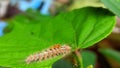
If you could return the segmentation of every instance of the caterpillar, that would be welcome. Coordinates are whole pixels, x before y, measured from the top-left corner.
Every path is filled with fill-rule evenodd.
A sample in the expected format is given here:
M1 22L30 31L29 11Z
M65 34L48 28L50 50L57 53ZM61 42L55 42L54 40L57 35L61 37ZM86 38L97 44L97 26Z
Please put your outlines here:
M71 47L67 45L60 46L62 45L59 44L57 44L47 49L42 51L42 52L35 54L33 54L27 57L25 61L28 65L29 64L33 62L38 62L39 60L39 62L47 59L55 57L61 55L65 55L71 52Z

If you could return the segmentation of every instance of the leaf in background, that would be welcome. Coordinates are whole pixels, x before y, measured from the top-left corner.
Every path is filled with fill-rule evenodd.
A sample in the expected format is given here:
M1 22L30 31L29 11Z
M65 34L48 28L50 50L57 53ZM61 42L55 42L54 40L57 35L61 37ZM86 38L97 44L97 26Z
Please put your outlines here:
M70 7L69 6L69 10L72 10L81 8L86 7L91 7L89 6L94 7L101 7L105 8L104 4L99 0L74 0L74 1Z
M95 8L87 7L89 8L78 9L71 12L65 13L59 15L54 18L50 19L48 17L38 16L38 18L37 19L31 18L26 18L25 16L21 15L17 17L10 21L14 24L13 30L9 33L8 33L0 39L0 65L3 66L11 67L24 68L40 68L38 67L46 68L50 68L51 64L52 64L57 60L63 56L58 56L58 57L43 61L39 63L35 63L28 65L24 62L25 58L31 54L35 53L36 52L41 51L55 44L70 44L72 48L85 48L90 46L96 43L106 37L112 30L115 24L115 16L107 10L105 9L99 8ZM35 16L30 16L33 17Z
M94 68L96 61L96 56L93 52L89 51L83 51L82 54L83 62L84 68L87 68L88 66L91 67L93 65Z
M59 60L52 65L52 68L74 68L76 67L72 67L74 66L69 62L62 59Z
M88 68L86 67L91 68L94 66L95 66L96 60L96 56L93 52L89 51L82 51L82 54L81 54L83 58L83 62L84 68ZM56 62L53 64L53 68L80 68L75 66L72 64L76 62L71 61L73 62L69 62L73 59L75 60L75 58L66 57L68 58L66 59L61 59Z
M109 10L110 10L118 16L120 17L120 0L101 0Z
M120 63L120 52L116 51L112 49L100 49L99 51L105 56L114 60Z
M93 65L90 65L86 68L93 68Z

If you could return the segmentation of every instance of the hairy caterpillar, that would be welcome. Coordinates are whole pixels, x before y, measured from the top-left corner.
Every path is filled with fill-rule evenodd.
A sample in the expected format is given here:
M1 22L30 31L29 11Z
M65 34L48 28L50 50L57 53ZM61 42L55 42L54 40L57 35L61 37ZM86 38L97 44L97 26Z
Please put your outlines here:
M25 62L28 64L32 62L35 62L45 60L59 55L63 55L67 54L71 52L71 47L67 45L60 46L59 44L58 44L54 46L39 53L31 55L26 58Z

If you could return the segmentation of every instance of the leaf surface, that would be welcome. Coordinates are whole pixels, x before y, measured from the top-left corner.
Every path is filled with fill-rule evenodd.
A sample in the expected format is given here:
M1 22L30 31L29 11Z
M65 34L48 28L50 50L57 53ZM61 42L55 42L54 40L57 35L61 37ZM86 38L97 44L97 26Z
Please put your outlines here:
M119 59L120 55L120 52L116 51L112 49L101 49L99 50L105 57L110 58L118 62L119 64L120 62L120 57Z
M119 13L120 9L120 0L101 0L109 10L110 10L118 16L120 17L120 11Z
M28 65L24 62L27 56L28 56L31 54L42 51L54 45L55 44L68 44L72 47L73 51L75 48L85 48L91 46L104 38L111 32L115 24L115 16L107 10L105 9L99 8L95 8L87 7L89 8L78 9L67 13L63 13L55 17L51 18L46 17L42 16L37 16L37 19L32 16L30 17L29 18L23 15L18 16L10 21L8 21L14 24L14 26L11 32L0 38L0 66L14 67L17 68L40 68L38 67L46 68L50 68L53 63L57 60L62 57L62 55L57 57L42 61L42 62L35 63ZM35 16L36 18L36 15ZM34 18L31 18L32 17Z

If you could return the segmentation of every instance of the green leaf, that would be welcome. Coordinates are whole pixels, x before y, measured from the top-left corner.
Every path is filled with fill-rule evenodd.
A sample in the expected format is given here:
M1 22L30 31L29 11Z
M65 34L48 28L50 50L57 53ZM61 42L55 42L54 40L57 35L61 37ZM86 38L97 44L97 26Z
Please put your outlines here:
M114 26L116 21L115 20L115 16L107 10L106 9L98 8L85 8L81 9L81 11L75 11L72 13L68 15L67 13L65 19L63 16L63 18L69 22L71 22L72 26L73 26L72 28L74 29L75 39L75 43L77 43L78 47L83 48L85 48L91 46L104 38L111 33L112 30ZM71 19L70 17L71 15Z
M120 17L120 0L101 0L109 10L110 10L118 16Z
M59 60L52 65L52 68L75 68L71 63L63 59L61 59Z
M25 19L19 18L22 20L18 20L14 19L10 22L14 23L14 27L13 27L14 29L12 31L1 38L0 39L0 65L3 66L20 68L40 68L38 67L47 68L51 68L52 63L59 59L60 58L62 57L60 56L56 57L53 59L46 60L42 62L38 63L35 63L27 65L25 62L25 60L27 57L28 56L31 54L33 54L47 48L48 47L50 47L46 45L50 45L49 42L48 42L45 40L43 40L40 38L39 37L40 23L33 23L26 19L28 18L25 18ZM40 43L43 42L45 43ZM21 23L18 23L19 22ZM49 61L51 62L48 62Z
M90 65L86 68L93 68L93 65Z
M101 7L105 8L104 4L99 0L73 0L75 1L71 3L73 4L69 6L69 10L80 9L78 8L89 7Z
M85 14L86 16L82 22L84 23L82 24L81 25L82 28L78 29L82 31L80 31L79 40L79 44L81 48L84 48L89 47L89 46L94 44L98 42L109 35L112 31L112 30L115 25L116 20L115 22L115 16L111 15L112 14L108 11L104 9L103 10L101 9L93 9L92 12L94 13L89 13L89 12Z
M97 59L95 54L93 52L89 51L83 51L82 54L82 56L84 68L88 68L86 67L91 68L93 68L95 66L96 60Z
M0 65L3 66L21 68L40 68L38 67L46 68L50 68L53 63L57 60L63 56L60 56L43 61L38 63L35 63L28 65L23 61L26 59L27 55L28 56L35 53L46 49L55 44L70 44L70 45L73 49L76 48L85 48L91 46L104 38L111 32L115 24L115 16L107 10L106 9L98 8L93 8L89 7L87 8L79 9L66 13L61 14L53 18L54 17L47 17L35 14L35 16L32 16L27 14L27 16L23 15L20 15L11 20L10 22L14 24L14 26L11 32L0 38ZM32 15L34 15L33 13ZM30 17L27 17L28 16ZM104 28L105 27L107 28Z
M8 68L10 67L0 66L0 68Z
M107 10L106 9L98 8L82 8L84 9L73 10L75 11L66 14L60 15L55 18L52 23L55 25L52 25L57 27L53 27L56 29L60 28L61 29L56 31L60 31L55 33L57 33L56 35L58 36L53 36L57 38L62 38L62 36L64 40L62 40L63 43L65 39L69 44L71 43L75 45L75 46L71 46L76 48L76 46L76 44L78 49L78 47L81 48L86 48L93 45L94 44L98 42L107 36L111 33L116 21L115 16ZM57 26L58 24L60 26ZM62 17L62 21L61 19ZM73 29L70 29L71 28Z
M120 52L116 51L112 49L100 49L99 51L105 56L114 60L118 62L119 64L120 62Z

